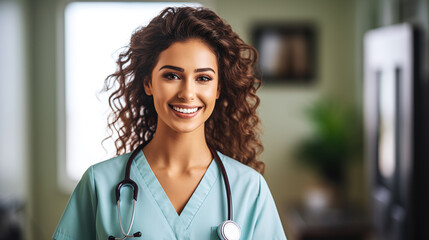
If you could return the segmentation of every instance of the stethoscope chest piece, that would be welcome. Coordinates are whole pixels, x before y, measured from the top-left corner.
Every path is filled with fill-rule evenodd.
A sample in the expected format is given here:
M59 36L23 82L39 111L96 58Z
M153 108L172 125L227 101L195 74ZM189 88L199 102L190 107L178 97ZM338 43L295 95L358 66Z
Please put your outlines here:
M238 240L240 239L241 231L239 225L233 221L229 220L225 220L218 228L218 233L219 237L223 240Z

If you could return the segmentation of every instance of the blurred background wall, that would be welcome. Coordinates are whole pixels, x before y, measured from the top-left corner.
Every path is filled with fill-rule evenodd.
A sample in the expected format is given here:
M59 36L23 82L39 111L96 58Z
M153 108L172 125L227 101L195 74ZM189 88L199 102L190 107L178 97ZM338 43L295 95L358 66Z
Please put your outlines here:
M27 46L28 28L26 5L23 1L0 1L0 83L2 87L0 87L0 233L5 228L12 229L13 234L19 234L20 224L26 224L27 220L24 206L28 206L27 211L31 206L30 177L32 169L28 166L29 162L30 148L30 138L31 132L29 126L29 119L31 115L29 111L29 54ZM4 220L2 216L7 216L9 220Z
M324 96L330 96L340 102L362 107L362 68L363 34L369 29L402 21L398 10L400 6L411 4L419 5L424 17L429 10L427 0L413 1L383 0L214 0L210 2L219 15L224 18L245 41L251 42L251 30L254 23L270 21L278 22L302 21L315 23L317 31L317 74L314 82L308 85L264 84L259 93L261 104L259 111L263 127L262 139L265 149L261 157L266 164L266 177L283 221L288 207L303 202L309 190L318 186L323 179L313 170L296 163L294 153L297 143L312 131L312 127L304 111ZM62 96L58 96L59 78L58 70L63 61L58 50L58 30L63 21L59 12L66 1L58 0L0 0L0 151L0 198L6 202L21 202L25 207L17 212L23 216L26 239L49 239L53 233L70 195L60 191L57 184L58 128L58 105ZM361 157L347 168L345 180L346 197L351 204L362 209L368 209L368 196L363 158ZM419 21L427 21L421 16ZM286 232L288 227L284 221Z
M218 11L247 42L251 42L250 33L254 23L263 22L307 22L316 24L317 38L317 76L314 82L309 84L287 84L265 83L260 91L261 105L259 112L263 125L263 136L264 150L262 158L267 164L266 176L281 210L284 202L299 201L307 186L319 180L307 169L303 169L293 161L293 153L297 142L312 130L308 120L305 115L304 110L310 106L322 96L330 95L339 101L356 102L358 95L356 69L357 60L356 45L358 41L356 30L357 3L353 1L274 1L265 2L264 1L245 1L245 7L242 1L218 1Z

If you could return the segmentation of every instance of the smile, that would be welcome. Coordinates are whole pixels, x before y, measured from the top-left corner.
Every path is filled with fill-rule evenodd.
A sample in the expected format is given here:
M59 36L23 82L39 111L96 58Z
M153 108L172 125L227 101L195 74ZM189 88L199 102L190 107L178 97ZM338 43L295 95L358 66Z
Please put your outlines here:
M172 106L174 105L170 105L168 106L172 109L176 116L177 116L180 118L182 118L187 119L192 118L198 114L198 113L202 108L203 107L193 106L186 106L180 105Z
M198 107L190 108L182 108L174 106L171 107L176 111L187 114L196 113L194 112L198 111L199 108Z

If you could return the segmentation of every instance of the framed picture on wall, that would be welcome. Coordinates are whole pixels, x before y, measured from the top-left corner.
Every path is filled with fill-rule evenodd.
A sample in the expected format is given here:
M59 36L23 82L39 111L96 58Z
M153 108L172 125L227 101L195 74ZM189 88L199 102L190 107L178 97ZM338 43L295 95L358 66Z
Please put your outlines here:
M256 24L252 31L253 45L258 50L259 56L258 67L264 82L289 83L309 83L314 81L316 77L316 28L314 24L306 23L263 23Z

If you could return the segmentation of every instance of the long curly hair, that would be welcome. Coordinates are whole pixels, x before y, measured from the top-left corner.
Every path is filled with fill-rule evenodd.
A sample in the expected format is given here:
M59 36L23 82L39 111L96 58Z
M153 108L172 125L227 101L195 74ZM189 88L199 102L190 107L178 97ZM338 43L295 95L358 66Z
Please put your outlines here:
M119 54L116 72L108 76L105 81L104 91L113 91L109 97L109 104L112 111L108 119L108 126L112 132L109 138L117 137L114 141L117 150L116 154L119 155L136 148L140 144L150 141L153 137L157 126L157 113L154 106L153 97L146 94L143 86L150 84L152 71L158 60L159 54L175 42L181 42L191 39L200 39L210 47L216 55L218 63L219 72L220 96L216 103L213 113L205 123L205 132L207 143L217 150L263 173L266 165L257 158L264 148L259 140L260 120L256 112L261 99L255 94L261 85L261 81L255 71L257 52L253 47L247 44L214 12L206 8L179 7L181 8L166 8L146 26L140 27L132 34L130 42L123 53Z

